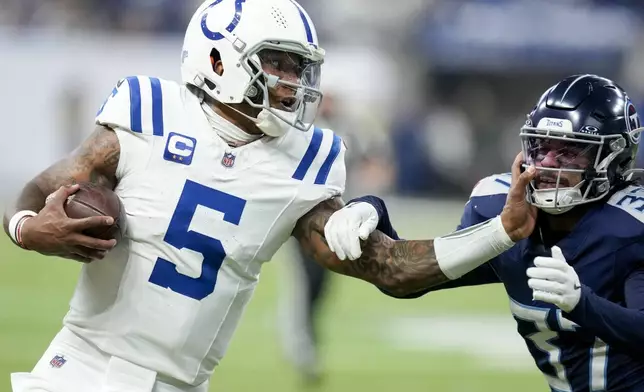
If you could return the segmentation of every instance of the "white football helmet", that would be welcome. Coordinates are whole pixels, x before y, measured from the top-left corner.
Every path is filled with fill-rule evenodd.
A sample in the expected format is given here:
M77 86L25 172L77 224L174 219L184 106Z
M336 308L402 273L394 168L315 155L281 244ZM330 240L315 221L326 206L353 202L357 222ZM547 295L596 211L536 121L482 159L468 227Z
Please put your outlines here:
M324 50L319 47L315 27L305 10L293 0L207 0L201 5L192 18L186 32L182 56L182 77L184 83L195 86L214 99L224 104L247 103L253 107L261 110L257 118L241 113L256 122L257 126L269 136L282 136L291 126L304 131L309 129L315 118L322 94L319 88L321 68L324 58ZM224 70L222 76L215 73L213 66L217 60L221 60Z

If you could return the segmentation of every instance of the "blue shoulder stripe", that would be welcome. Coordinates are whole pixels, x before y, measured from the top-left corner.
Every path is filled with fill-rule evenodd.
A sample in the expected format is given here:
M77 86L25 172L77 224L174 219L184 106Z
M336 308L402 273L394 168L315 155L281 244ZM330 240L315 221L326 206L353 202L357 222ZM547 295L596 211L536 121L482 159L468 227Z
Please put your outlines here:
M304 155L292 177L294 179L303 180L318 153L322 143L323 137L323 132L320 128L315 128L309 145Z
M141 93L140 84L138 78L133 76L126 79L128 83L130 92L130 118L131 122L130 129L134 132L142 133L142 122L141 99Z
M152 95L152 105L153 127L153 134L156 136L163 136L164 132L163 105L163 99L161 83L159 79L152 77L150 79Z
M508 188L511 187L511 184L499 178L497 178L496 177L495 182L499 183L508 187Z
M333 139L332 145L330 149L329 154L322 165L317 175L315 180L315 184L322 185L326 183L328 177L334 162L340 153L342 141L340 137L334 134Z

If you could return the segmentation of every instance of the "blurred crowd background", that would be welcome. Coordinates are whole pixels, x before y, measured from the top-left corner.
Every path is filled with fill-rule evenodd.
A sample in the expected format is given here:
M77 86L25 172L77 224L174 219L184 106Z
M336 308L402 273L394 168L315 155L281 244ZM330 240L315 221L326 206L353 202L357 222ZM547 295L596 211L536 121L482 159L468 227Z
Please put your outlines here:
M628 91L635 102L644 102L644 69L638 65L644 53L644 41L637 38L641 36L644 2L636 0L411 0L393 2L386 0L302 0L317 26L320 39L328 54L322 82L328 99L323 120L345 136L351 152L349 193L392 193L414 196L466 196L477 179L494 172L505 172L519 148L518 130L540 93L563 76L576 73L598 73L616 80ZM86 63L87 53L97 53L105 60L99 65L108 68L111 60L129 65L122 67L125 73L143 73L141 63L152 65L147 70L176 68L171 78L178 79L178 59L183 29L200 0L0 0L0 46L3 50L2 63L12 63L24 73L24 64L16 63L11 52L23 52L32 45L42 52L28 55L30 66L36 63L41 75L0 74L0 79L21 80L31 94L38 94L40 79L54 76L46 71L50 62L68 64ZM82 106L80 118L86 120L87 107L99 105L114 78L107 72L80 76L82 83L67 75L63 90L68 103L78 101ZM69 144L56 139L60 155L76 140L78 129L69 129ZM141 48L119 49L118 40L136 41ZM99 91L89 98L73 89L87 88ZM45 36L50 44L39 48ZM167 53L168 61L154 52ZM33 174L29 169L20 178ZM65 113L75 109L66 105ZM62 87L50 84L58 92Z

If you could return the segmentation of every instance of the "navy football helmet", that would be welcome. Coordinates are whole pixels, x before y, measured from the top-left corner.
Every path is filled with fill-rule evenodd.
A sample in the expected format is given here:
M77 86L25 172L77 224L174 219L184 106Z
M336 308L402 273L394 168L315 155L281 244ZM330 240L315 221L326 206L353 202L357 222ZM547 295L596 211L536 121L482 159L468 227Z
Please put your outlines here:
M542 95L534 109L527 116L527 120L520 133L524 157L524 166L533 165L537 168L537 175L528 187L528 202L553 215L563 213L578 205L601 200L626 181L634 171L633 167L642 129L637 111L625 91L613 81L599 76L586 74L570 76L550 88Z

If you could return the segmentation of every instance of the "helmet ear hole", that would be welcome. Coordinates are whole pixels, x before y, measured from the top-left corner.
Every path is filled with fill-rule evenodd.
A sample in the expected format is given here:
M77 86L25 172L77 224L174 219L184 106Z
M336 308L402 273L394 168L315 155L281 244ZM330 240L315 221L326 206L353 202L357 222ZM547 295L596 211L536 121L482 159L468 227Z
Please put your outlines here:
M221 64L220 71L218 71L217 67L217 63L221 61L221 56L218 50L214 48L213 48L210 53L210 59L212 67L214 72L220 76L223 76L225 70L223 66L223 64Z

